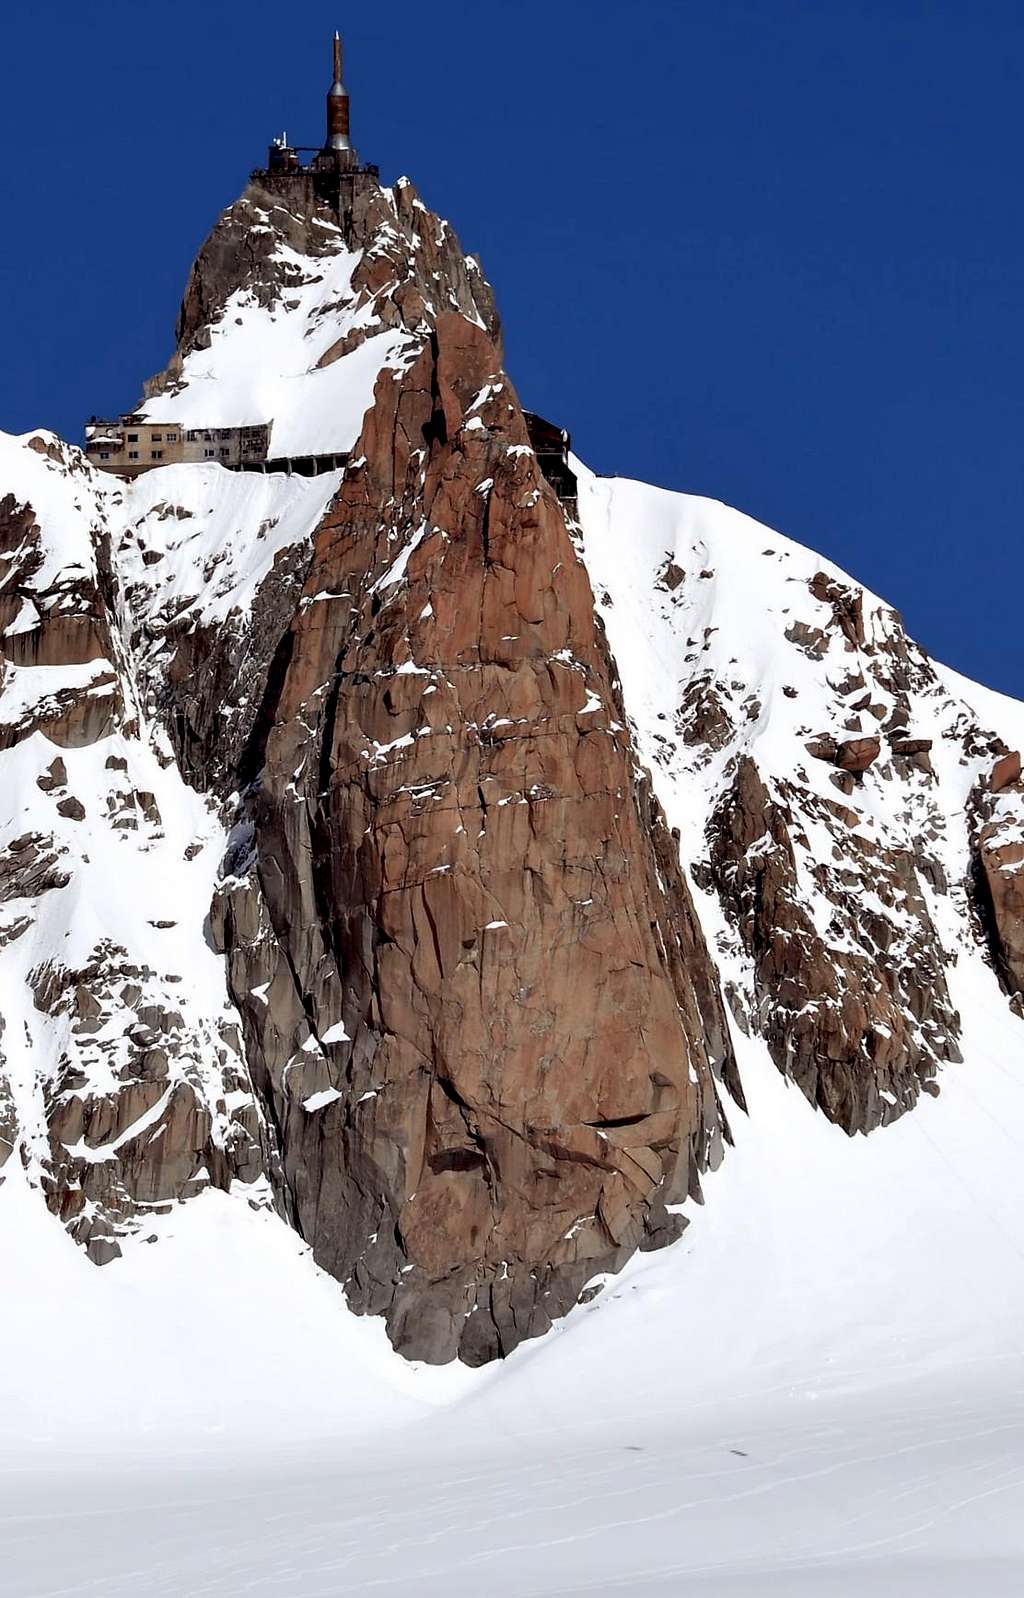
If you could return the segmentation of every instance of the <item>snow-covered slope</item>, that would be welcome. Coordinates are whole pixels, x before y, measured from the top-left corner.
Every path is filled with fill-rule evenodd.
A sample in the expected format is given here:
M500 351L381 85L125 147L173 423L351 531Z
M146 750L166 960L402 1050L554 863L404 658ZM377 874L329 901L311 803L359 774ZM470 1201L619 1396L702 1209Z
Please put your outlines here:
M230 473L215 466L167 467L127 485L94 470L81 454L48 434L0 439L0 480L15 506L31 507L27 524L12 527L2 574L12 616L5 630L0 725L5 743L0 810L0 858L6 867L0 919L0 981L4 996L0 1042L0 1096L21 1133L31 1171L67 1190L58 1211L98 1261L118 1251L117 1237L139 1230L172 1189L181 1197L232 1170L264 1202L261 1113L253 1097L222 965L202 934L227 845L229 818L185 781L161 717L161 677L183 636L200 641L212 631L236 631L242 653L254 653L254 605L278 561L299 561L341 480L338 471L311 479ZM262 668L258 660L235 671L217 714L226 743L231 713L246 726L252 713L244 688ZM157 1154L170 1129L187 1145L173 1161Z
M203 627L225 623L234 611L248 612L280 553L306 545L340 484L341 472L328 472L319 477L231 473L212 465L170 466L149 473L128 486L111 522L134 623L155 634L174 622Z
M481 326L494 320L490 292L473 257L463 257L449 225L429 212L406 178L389 188L363 182L344 231L322 206L301 215L291 203L254 186L222 215L195 262L179 320L179 346L166 371L147 383L143 413L153 421L173 421L186 428L272 423L270 454L273 459L349 451L355 444L381 372L406 368L441 310L456 309Z
M253 206L249 232L274 241L267 263L279 280L282 293L269 304L260 284L235 287L227 297L218 320L207 329L208 345L188 352L169 390L146 400L145 415L154 421L174 421L187 428L273 422L271 451L274 458L348 451L356 441L381 369L400 361L411 340L404 329L383 329L372 300L361 298L353 280L364 252L348 249L338 226L317 218L318 254L312 258L278 236L267 210ZM332 359L327 359L338 346L349 347Z
M680 787L710 791L739 752L753 754L765 768L790 777L799 763L809 790L824 802L837 800L831 764L809 757L804 743L815 735L876 733L891 722L903 684L892 685L893 645L908 652L905 673L913 690L913 733L931 740L929 751L938 783L916 780L895 791L885 761L872 765L848 800L865 828L906 826L905 840L919 835L927 802L936 790L949 810L961 809L985 762L982 756L965 757L959 745L957 720L1011 717L1020 726L1020 705L937 669L905 635L895 611L828 560L718 501L676 493L623 479L600 478L578 463L584 555L599 597L610 598L604 614L632 716L643 725L652 761L682 772ZM817 575L860 603L863 638L856 641L834 625L833 605L811 591ZM717 701L713 738L693 735L699 691ZM688 835L700 838L707 815L696 810ZM854 710L849 701L866 699L870 705ZM866 678L850 688L850 677Z
M904 635L896 612L827 560L722 503L626 480L597 477L579 463L582 547L620 673L627 706L668 811L693 866L701 862L710 818L740 756L753 757L760 769L799 791L809 836L799 847L798 864L810 900L817 896L812 869L827 861L832 845L819 829L838 820L850 831L907 850L928 838L952 887L949 933L956 944L971 937L962 891L968 868L968 837L962 819L971 791L993 762L987 746L963 748L967 725L1019 735L1023 711L1017 703L978 688L937 667ZM840 740L878 734L892 726L900 743L927 741L928 766L899 766L888 749L845 791L835 785L836 766L808 754L807 743L824 734ZM819 575L863 606L862 637L856 642L835 624L833 606L811 590ZM899 680L894 682L893 652L907 653ZM825 906L823 931L835 909Z

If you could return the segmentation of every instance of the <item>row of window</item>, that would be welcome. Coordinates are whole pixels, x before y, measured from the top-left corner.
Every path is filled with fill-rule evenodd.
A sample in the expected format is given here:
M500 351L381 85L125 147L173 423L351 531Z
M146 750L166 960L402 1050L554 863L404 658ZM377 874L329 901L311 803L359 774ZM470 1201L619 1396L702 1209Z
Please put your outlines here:
M218 451L211 448L204 449L204 458L209 459L223 458L228 458L230 454L229 448L221 447ZM149 457L153 461L161 461L164 457L164 451L160 449L152 449ZM140 459L140 450L129 450L127 454L130 461L136 461ZM100 460L109 460L109 452L101 452Z
M227 459L231 453L228 447L220 447L219 451L211 448L205 448L203 457L208 460L220 458ZM153 461L161 461L164 457L164 451L160 449L152 449L149 457ZM127 457L129 461L138 461L140 457L140 450L127 450ZM101 461L110 461L110 450L99 451L99 457Z
M209 443L218 440L230 440L235 429L226 429L206 430L198 429L188 430L185 436L189 442L203 441ZM160 433L154 432L149 437L149 443L179 443L179 434L175 432ZM244 429L241 434L247 443L262 443L262 430ZM140 433L131 432L126 434L126 443L135 444L140 443Z
M190 443L200 440L209 445L216 440L230 440L242 433L241 449L244 456L262 455L265 444L265 435L262 429L230 429L197 429L184 432L152 432L145 441L138 431L125 434L126 445L137 445L147 441L150 445L176 444L186 438ZM231 449L223 444L218 448L205 448L203 453L206 460L230 459ZM148 457L151 462L160 462L165 458L164 448L150 448ZM128 448L126 452L128 461L140 462L143 452L140 448ZM99 452L100 461L111 460L111 451L107 449ZM90 444L90 451L96 447Z
M194 429L188 431L186 435L188 441L194 442L200 439L207 442L230 439L233 429L204 430ZM160 433L155 432L150 435L150 443L175 443L179 442L179 436L176 432ZM126 434L126 442L131 443L139 443L141 434L135 432Z

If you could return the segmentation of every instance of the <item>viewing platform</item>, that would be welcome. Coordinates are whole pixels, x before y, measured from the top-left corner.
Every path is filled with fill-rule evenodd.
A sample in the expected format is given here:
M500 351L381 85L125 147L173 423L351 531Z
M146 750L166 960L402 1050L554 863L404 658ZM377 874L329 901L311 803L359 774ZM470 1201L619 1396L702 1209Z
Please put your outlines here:
M229 470L312 477L344 468L350 460L350 451L273 456L270 452L273 422L213 428L188 428L177 422L147 420L142 413L130 413L115 419L91 418L85 429L85 451L90 463L115 475L131 480L147 471L171 465L215 464Z
M351 459L351 450L275 456L271 453L273 422L213 428L187 427L178 422L148 420L142 412L131 412L112 420L93 416L85 427L85 452L91 464L129 481L151 470L174 465L218 465L227 470L312 477L345 468ZM542 472L561 502L575 513L578 484L569 459L571 440L568 432L534 413L524 412L528 435Z

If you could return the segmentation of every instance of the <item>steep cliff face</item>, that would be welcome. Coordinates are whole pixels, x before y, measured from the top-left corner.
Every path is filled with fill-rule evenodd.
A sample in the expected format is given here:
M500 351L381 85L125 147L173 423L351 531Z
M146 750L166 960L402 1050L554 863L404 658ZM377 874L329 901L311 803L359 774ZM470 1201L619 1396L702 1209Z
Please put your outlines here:
M539 471L516 398L485 331L449 312L403 379L383 378L353 466L318 533L304 590L261 710L261 743L245 821L252 862L225 899L222 936L255 1072L280 1131L289 1207L318 1260L346 1283L355 1306L386 1313L395 1345L415 1357L481 1361L507 1351L573 1305L586 1279L679 1232L666 1207L697 1191L699 1171L718 1156L723 1126L711 1073L729 1062L726 1027L708 959L679 870L659 871L670 844L623 725L586 575L572 547L563 511Z
M232 883L215 912L252 1067L277 1132L278 1200L358 1307L388 1314L389 1330L403 1351L482 1361L535 1334L574 1303L585 1282L639 1246L671 1240L682 1224L665 1207L696 1191L707 1159L718 1160L724 1124L709 1069L730 1072L726 1027L717 984L664 829L618 715L589 587L568 536L565 516L538 469L515 393L502 370L499 328L488 289L445 226L404 186L360 205L344 243L294 216L237 283L239 213L275 216L252 192L219 224L195 266L183 313L184 354L172 365L179 409L203 347L232 337L230 314L255 300L260 316L302 313L302 338L324 345L292 425L356 457L298 564L288 555L262 590L260 616L228 648L214 624L182 635L168 679L181 760L205 784L247 788L231 856ZM324 410L319 374L375 339L388 351L360 440L353 445ZM331 282L330 321L293 298ZM253 334L239 338L239 359L252 359Z
M996 971L1005 990L1014 996L1016 1009L1021 1012L1024 995L1024 786L1021 779L1021 756L1019 750L1008 750L1000 743L1000 753L987 780L980 780L970 798L968 809L971 826L976 907Z
M503 358L493 298L475 262L405 183L362 191L345 231L320 207L304 213L253 187L220 219L192 269L170 367L147 386L146 414L189 427L273 421L272 456L348 455L348 465L310 478L177 465L122 485L47 434L0 447L0 1168L15 1148L47 1203L100 1264L150 1232L151 1217L215 1184L286 1218L360 1311L385 1316L392 1343L409 1357L482 1363L543 1332L635 1250L672 1242L729 1137L726 1098L744 1107L729 1028L760 1034L778 1068L847 1132L867 1132L905 1112L960 1050L946 976L963 949L984 946L1007 990L1024 984L1020 767L985 707L978 716L905 635L897 615L816 556L712 502L580 474L579 510L561 503L539 467Z

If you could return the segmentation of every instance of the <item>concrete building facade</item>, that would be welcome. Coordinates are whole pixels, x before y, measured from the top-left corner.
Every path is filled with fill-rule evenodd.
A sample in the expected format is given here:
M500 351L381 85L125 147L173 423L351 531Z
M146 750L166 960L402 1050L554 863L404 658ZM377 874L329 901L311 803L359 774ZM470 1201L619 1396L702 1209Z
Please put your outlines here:
M232 469L262 469L269 457L272 422L214 428L210 427L188 428L171 421L151 421L137 413L130 413L113 420L93 417L85 427L85 449L90 462L101 469L129 478L156 467L187 463L216 463Z

